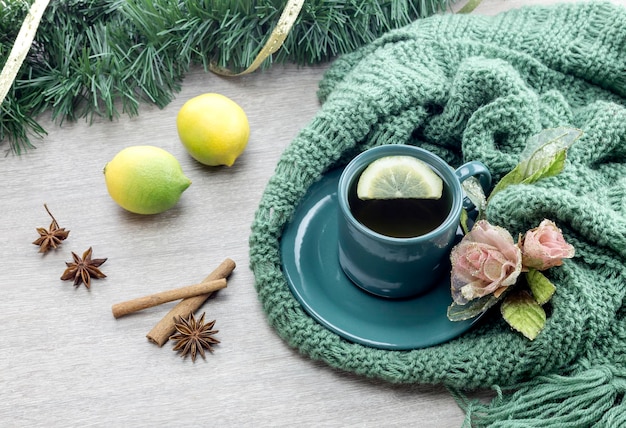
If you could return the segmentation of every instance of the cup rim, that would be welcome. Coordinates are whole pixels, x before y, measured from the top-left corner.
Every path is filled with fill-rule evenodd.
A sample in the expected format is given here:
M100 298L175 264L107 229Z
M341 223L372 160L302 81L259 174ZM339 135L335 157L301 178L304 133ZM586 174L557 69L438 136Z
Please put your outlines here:
M426 240L430 240L439 235L446 233L459 216L462 208L462 200L460 196L462 190L460 182L456 176L453 168L439 156L425 149L415 146L403 144L390 144L388 145L378 146L365 150L352 159L346 166L340 176L338 186L338 201L341 212L351 225L367 235L380 241L411 244ZM445 219L434 229L422 235L411 237L394 237L377 232L364 225L354 217L350 209L347 194L351 184L370 163L379 158L394 155L410 155L426 161L431 167L435 169L452 191L452 200L450 210Z

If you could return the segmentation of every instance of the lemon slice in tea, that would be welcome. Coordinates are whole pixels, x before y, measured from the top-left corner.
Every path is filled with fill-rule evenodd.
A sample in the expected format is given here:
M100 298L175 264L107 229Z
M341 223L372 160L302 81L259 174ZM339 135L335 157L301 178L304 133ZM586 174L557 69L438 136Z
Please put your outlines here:
M368 165L361 175L357 185L357 197L362 200L377 199L441 199L443 188L442 179L424 162L412 156L388 156L380 158Z

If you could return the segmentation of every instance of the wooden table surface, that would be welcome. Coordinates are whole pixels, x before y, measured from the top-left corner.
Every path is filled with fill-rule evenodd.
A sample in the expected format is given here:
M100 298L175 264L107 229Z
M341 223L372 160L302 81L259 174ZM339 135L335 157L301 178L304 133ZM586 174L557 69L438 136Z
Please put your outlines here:
M267 323L253 286L253 276L248 266L248 237L253 216L264 188L282 151L319 110L316 87L328 64L311 67L276 66L241 78L223 78L197 70L189 74L174 101L162 110L144 104L138 117L106 121L55 124L43 118L49 136L35 142L38 148L20 156L11 154L0 157L2 221L0 225L0 323L3 327L0 350L0 426L169 426L198 424L202 426L388 426L460 427L464 415L444 387L387 384L340 372L305 357L286 345ZM228 285L201 308L208 319L215 319L220 343L206 359L182 360L169 343L160 348L146 340L146 333L175 305L171 303L116 320L111 314L111 305L128 299L199 282L227 257L238 263ZM141 144L156 145L174 154L193 183L175 208L157 216L139 216L123 211L108 196L102 173L103 165L124 147ZM179 142L175 125L176 113L187 99L205 92L218 92L234 99L248 114L252 132L247 150L231 168L205 168L190 157ZM109 258L101 268L108 278L94 281L90 290L59 279L72 252L80 254L91 246L95 258ZM41 256L32 242L37 236L35 228L50 225L43 206L46 202L61 226L72 231L60 249ZM485 0L474 13L492 14L522 5L548 3L544 1Z

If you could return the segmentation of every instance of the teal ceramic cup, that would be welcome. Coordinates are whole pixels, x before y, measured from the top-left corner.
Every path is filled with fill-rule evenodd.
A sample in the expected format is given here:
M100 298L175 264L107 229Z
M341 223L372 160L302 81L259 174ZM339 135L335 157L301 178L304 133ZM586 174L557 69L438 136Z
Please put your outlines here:
M456 240L465 196L461 183L469 177L476 176L486 192L491 184L491 176L485 165L475 161L467 163L455 170L437 155L418 147L406 145L386 145L373 148L363 152L352 160L343 171L338 183L338 233L339 263L347 277L355 284L370 293L387 298L406 298L423 294L442 281L443 276L450 274L449 254ZM389 211L373 209L373 214L367 212L369 207L363 208L356 195L356 188L361 173L373 161L382 157L398 155L412 156L424 161L442 179L444 186L442 198L432 210L420 206L406 205L392 206ZM409 226L414 222L418 224L426 223L420 232L390 230L405 223ZM418 236L404 236L415 232ZM377 220L370 217L382 217ZM383 203L390 201L377 201Z

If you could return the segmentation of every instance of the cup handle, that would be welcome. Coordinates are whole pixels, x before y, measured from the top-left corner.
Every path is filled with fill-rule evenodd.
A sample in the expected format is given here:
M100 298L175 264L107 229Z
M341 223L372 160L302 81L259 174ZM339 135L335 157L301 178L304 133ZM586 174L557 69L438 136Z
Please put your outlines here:
M485 194L489 191L491 184L492 178L490 173L487 167L482 163L478 161L469 161L454 171L461 183L470 177L476 176L478 179Z

